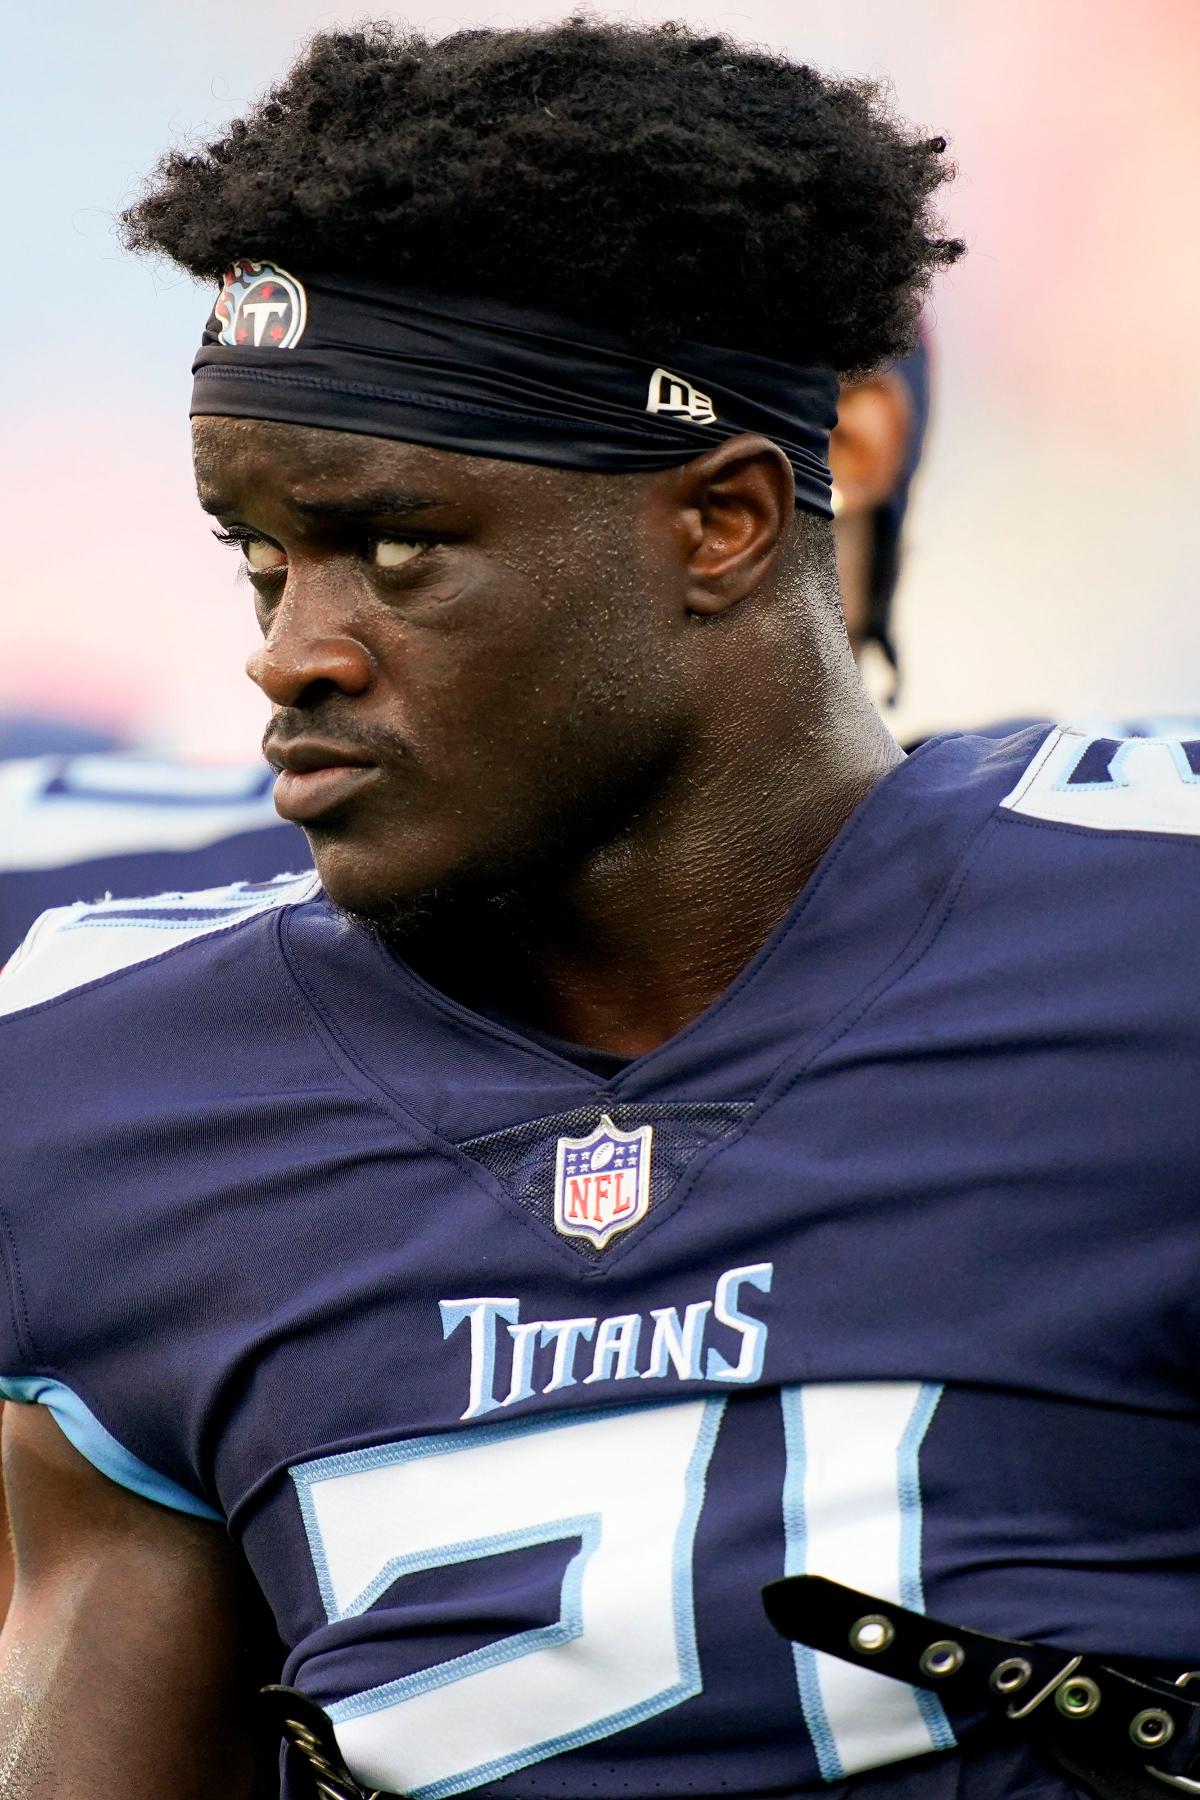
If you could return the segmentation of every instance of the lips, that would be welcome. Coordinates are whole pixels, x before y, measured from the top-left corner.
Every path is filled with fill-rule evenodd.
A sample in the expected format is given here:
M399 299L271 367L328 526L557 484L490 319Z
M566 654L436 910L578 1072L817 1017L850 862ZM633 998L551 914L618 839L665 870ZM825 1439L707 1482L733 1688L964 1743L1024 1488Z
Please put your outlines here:
M353 751L311 740L305 740L282 746L270 745L267 759L278 771L274 789L274 803L280 816L296 824L312 822L345 805L380 777L380 767Z

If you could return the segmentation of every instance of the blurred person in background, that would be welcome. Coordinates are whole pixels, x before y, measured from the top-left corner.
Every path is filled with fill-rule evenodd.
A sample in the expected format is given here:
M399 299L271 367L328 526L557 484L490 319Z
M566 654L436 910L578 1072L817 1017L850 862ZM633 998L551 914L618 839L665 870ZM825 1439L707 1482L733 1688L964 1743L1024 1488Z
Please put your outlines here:
M905 527L913 486L925 448L932 397L932 341L927 329L911 354L862 381L842 385L838 418L830 446L839 582L848 635L856 658L875 645L889 666L894 693L901 674L893 616L903 559ZM1174 740L1200 738L1200 713L1114 717L1090 713L1073 722L1091 735L1113 739L1159 737ZM1040 724L1049 727L1049 715L1025 715L998 720L963 721L963 731L1000 739ZM908 594L907 606L920 608L920 588ZM906 742L906 749L916 749L924 739ZM928 521L928 529L936 534L937 518Z
M912 352L862 379L842 384L830 447L839 585L848 637L856 660L870 644L878 648L895 677L898 668L892 616L901 570L904 527L912 487L924 449L930 407L932 347L926 330Z

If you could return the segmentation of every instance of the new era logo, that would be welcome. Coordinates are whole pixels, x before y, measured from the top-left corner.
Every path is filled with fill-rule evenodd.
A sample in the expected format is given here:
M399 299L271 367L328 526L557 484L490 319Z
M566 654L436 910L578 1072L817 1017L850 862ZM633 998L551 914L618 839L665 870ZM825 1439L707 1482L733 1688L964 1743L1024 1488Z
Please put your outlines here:
M715 422L716 415L710 398L685 379L659 367L651 376L646 409L650 413L685 417L697 423Z

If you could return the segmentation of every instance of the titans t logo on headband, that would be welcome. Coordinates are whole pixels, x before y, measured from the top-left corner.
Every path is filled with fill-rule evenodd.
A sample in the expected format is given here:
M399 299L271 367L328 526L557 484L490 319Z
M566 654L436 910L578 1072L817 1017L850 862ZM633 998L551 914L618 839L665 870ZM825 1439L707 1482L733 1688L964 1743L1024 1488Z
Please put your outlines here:
M308 309L304 286L291 275L270 263L240 258L227 272L213 313L220 322L219 341L226 346L260 349L289 349L302 337Z

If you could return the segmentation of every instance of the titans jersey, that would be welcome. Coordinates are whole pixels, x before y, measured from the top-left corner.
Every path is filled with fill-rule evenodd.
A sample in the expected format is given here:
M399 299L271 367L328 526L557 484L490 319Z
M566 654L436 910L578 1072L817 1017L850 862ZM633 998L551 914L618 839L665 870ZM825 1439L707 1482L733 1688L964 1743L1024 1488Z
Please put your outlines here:
M78 900L201 888L238 879L255 880L310 866L304 833L278 819L270 797L274 776L264 767L205 768L123 754L29 756L0 765L0 964L14 950L41 911Z
M889 775L852 817L777 932L721 998L657 1050L604 1072L448 1000L327 905L313 876L147 902L75 906L43 918L4 978L0 1392L52 1408L67 1435L106 1475L164 1504L228 1523L271 1604L289 1654L283 1677L327 1708L349 1766L364 1786L431 1800L464 1792L515 1800L647 1800L648 1796L1062 1797L1068 1788L929 1695L783 1642L767 1626L759 1589L781 1573L815 1572L983 1631L1186 1668L1200 1665L1200 1106L1197 1102L1200 742L1119 741L1040 728L1011 740L934 739Z

